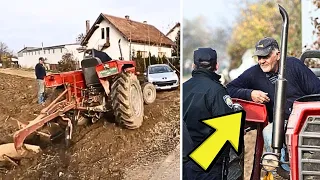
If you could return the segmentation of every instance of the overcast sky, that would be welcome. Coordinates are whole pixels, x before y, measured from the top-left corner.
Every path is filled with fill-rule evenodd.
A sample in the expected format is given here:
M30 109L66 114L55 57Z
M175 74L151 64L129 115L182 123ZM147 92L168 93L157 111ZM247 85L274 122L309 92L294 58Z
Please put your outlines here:
M123 17L128 14L132 20L143 22L144 20L153 25L166 34L169 29L174 26L176 22L180 22L180 0L163 0L159 1L143 0L93 0L89 1L81 0L56 0L52 1L34 0L10 0L1 2L0 11L0 40L8 45L8 47L16 52L20 50L25 46L41 46L42 41L45 46L57 45L61 44L74 43L78 34L85 33L85 21L90 20L91 26L100 14L104 13L116 16Z
M223 26L226 24L230 25L234 22L237 15L239 13L237 7L240 7L239 6L238 2L242 0L214 0L216 1L208 0L183 0L183 18L188 19L192 19L198 16L202 16L207 20L208 26L210 26L214 28L218 26Z

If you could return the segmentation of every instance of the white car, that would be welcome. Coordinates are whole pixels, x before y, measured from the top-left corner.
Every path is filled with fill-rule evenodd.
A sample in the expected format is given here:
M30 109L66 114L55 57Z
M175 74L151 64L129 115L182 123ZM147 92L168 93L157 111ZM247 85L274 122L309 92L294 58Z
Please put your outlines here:
M158 90L173 89L177 89L179 85L179 79L177 75L175 70L172 69L169 65L165 64L154 64L156 65L152 65L148 66L148 67L145 73L144 73L146 81L152 83L155 87Z

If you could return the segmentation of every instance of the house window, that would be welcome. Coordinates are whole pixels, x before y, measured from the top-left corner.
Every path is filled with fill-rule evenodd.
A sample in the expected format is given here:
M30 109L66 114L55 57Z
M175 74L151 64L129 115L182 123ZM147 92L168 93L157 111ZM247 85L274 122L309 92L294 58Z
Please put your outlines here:
M44 54L46 54L46 50L44 50Z
M165 56L166 53L164 52L158 52L158 55L161 59L164 55Z
M105 35L104 28L101 28L101 39L105 39Z
M54 54L54 49L52 51Z
M108 27L106 27L106 36L109 41L110 39L110 33L109 35L110 31L110 28Z
M63 50L61 47L61 52L62 54Z

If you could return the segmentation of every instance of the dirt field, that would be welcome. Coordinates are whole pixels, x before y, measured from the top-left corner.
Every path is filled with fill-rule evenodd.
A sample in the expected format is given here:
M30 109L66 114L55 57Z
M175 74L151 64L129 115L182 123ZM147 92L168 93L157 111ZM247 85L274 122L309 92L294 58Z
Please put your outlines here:
M52 179L135 179L139 173L139 179L149 179L152 173L148 171L142 171L134 172L134 170L154 166L165 158L179 144L180 94L180 89L173 91L158 92L155 103L145 106L145 119L143 125L140 129L133 130L122 129L112 123L108 123L106 128L101 121L89 126L83 127L78 127L73 137L73 144L69 149L65 149L62 143L58 143L46 146L41 154L31 159L24 159L19 167L6 169L6 168L1 169L1 175L2 179ZM15 119L20 119L26 121L34 119L42 108L41 106L37 105L36 84L35 80L27 77L32 77L32 73L23 77L5 74L0 73L0 143L4 143L12 139L12 135L17 129Z

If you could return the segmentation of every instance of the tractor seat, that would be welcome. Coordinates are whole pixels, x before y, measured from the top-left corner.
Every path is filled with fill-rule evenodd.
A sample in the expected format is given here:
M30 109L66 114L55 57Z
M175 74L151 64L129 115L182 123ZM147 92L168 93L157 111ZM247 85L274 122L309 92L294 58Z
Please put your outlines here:
M102 63L100 59L96 57L88 57L90 58L86 58L81 61L81 65L85 80L85 83L87 87L94 86L100 86L101 84L99 80L98 76L96 72L96 66Z
M101 51L98 51L94 49L93 52L94 50L94 57L99 58L100 59L102 63L104 63L113 59L106 53Z

